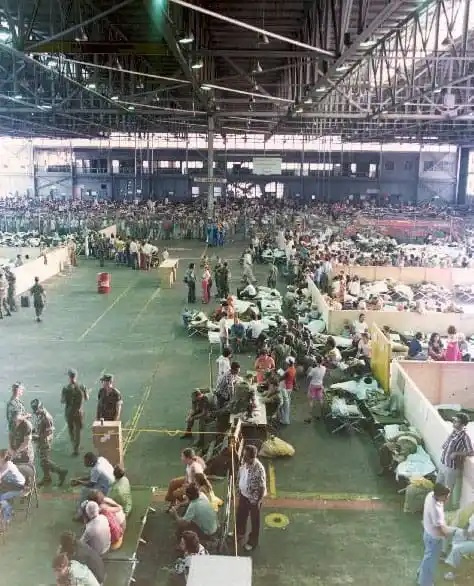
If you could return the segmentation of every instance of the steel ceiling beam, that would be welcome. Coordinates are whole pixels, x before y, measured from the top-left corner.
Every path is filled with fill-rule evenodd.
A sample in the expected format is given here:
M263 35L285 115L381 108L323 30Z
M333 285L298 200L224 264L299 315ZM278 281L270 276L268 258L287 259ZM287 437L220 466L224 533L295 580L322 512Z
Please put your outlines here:
M208 98L205 93L201 89L199 81L185 56L181 47L177 40L168 14L160 4L157 15L157 10L150 0L145 0L145 4L147 11L154 26L163 37L172 54L182 70L185 77L190 83L200 104L207 111L211 110Z
M169 55L169 49L166 43L148 42L108 41L87 41L65 40L55 40L51 41L47 40L38 45L38 43L26 46L25 51L32 54L56 53L90 55L94 54L103 55L111 54L118 55L133 55L164 56Z
M50 43L59 39L66 37L77 30L87 26L112 14L136 1L137 0L122 0L122 2L118 3L108 9L72 26L67 29L54 34L45 39L29 45L28 52L32 52L40 47L45 43Z
M267 30L221 14L183 0L170 0L170 2L219 20L227 23L256 33L297 47L316 54L329 58L335 58L334 52L328 51L278 34Z

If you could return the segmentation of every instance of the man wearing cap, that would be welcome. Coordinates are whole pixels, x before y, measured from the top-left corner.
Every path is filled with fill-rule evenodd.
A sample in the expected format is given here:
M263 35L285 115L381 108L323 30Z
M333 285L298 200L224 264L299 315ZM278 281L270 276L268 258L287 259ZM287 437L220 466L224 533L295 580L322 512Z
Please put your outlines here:
M9 442L10 448L12 445L12 440L14 428L14 423L13 421L15 413L19 413L23 416L27 416L27 411L21 399L24 391L24 387L21 383L17 382L12 385L12 394L10 399L7 403L6 410L6 414L9 436Z
M69 434L73 449L73 455L76 456L79 454L79 449L84 416L83 407L84 403L89 397L87 389L81 384L77 383L77 372L71 368L68 372L69 380L69 384L62 389L61 398L61 402L65 407L65 416L68 427Z
M121 394L113 385L113 376L110 374L104 374L101 379L102 385L99 391L96 419L98 420L111 421L119 421L120 419L123 402L122 399Z
M63 486L68 471L57 466L51 459L51 453L54 429L54 425L53 418L38 399L31 400L31 406L35 419L35 427L33 437L37 442L38 452L41 467L43 471L43 479L38 482L38 486L46 486L52 483L51 473L58 473L58 486Z

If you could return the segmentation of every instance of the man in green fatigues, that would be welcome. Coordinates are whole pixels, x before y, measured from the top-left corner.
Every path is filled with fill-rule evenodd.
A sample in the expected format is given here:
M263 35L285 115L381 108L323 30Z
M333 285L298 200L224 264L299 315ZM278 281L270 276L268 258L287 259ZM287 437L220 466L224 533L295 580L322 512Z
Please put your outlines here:
M223 266L220 258L218 256L214 269L214 281L216 286L218 299L223 297L222 276L222 268Z
M36 319L37 323L41 321L41 316L44 308L45 302L46 297L44 289L39 282L39 276L34 278L35 283L30 290L30 294L32 295L33 299L33 304L35 311Z
M84 416L83 407L84 402L89 398L88 392L84 385L77 383L77 372L74 370L68 370L69 384L62 389L61 399L61 403L65 405L65 416L68 427L69 434L73 449L73 455L76 456L79 454L79 449Z
M17 311L16 296L16 277L14 273L8 268L5 269L6 274L6 278L8 283L7 298L7 303L9 307L10 311Z
M38 399L31 400L31 407L36 420L33 437L37 441L38 453L41 467L43 471L43 476L42 480L38 482L38 486L49 486L52 482L51 474L54 473L58 474L58 487L63 485L68 472L66 469L62 469L51 460L51 455L54 427L53 418Z
M270 266L270 268L267 280L267 286L272 289L276 288L278 273L278 268L273 262Z

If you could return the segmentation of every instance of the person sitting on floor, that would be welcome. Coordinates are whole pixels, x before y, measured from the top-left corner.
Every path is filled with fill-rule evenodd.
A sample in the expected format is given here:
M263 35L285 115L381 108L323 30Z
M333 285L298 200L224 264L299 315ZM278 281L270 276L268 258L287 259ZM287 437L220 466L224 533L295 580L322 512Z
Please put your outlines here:
M69 560L78 562L80 564L87 566L94 575L99 584L103 584L105 577L105 567L104 562L98 553L92 549L89 545L78 540L75 534L71 531L66 531L61 534L60 538L60 542L58 550L58 554L65 553Z
M21 496L25 488L26 480L24 476L16 465L11 460L11 456L8 450L0 450L0 506L1 512L5 521L10 522L13 511L10 501L15 498Z
M191 564L192 555L209 555L209 553L205 547L199 541L198 535L193 531L184 531L181 537L178 548L183 554L183 556L177 559L174 568L174 573L179 576L183 576L186 581L188 579L189 571Z
M410 342L408 348L408 353L407 357L411 360L426 360L427 356L424 352L421 343L422 338L423 340L423 335L421 332L417 332L414 337Z
M81 504L88 498L89 491L93 489L99 490L105 495L107 495L110 487L114 481L113 467L107 459L101 456L98 456L91 452L87 452L84 456L84 466L91 469L89 475L84 477L73 479L71 481L71 486L82 486L78 506L77 520L82 516Z
M444 361L444 351L442 342L440 337L438 333L435 332L431 334L430 339L428 345L428 354L429 358L435 361Z
M100 586L100 584L90 569L86 565L82 564L76 560L70 560L66 553L59 553L54 558L52 566L55 573L57 586L67 586L71 585L78 586Z
M110 550L111 544L111 533L108 518L100 513L99 505L93 501L86 501L83 505L82 509L86 523L84 531L80 539L82 543L86 543L97 553L102 557Z
M193 437L193 427L195 422L198 421L198 445L204 445L204 438L203 433L205 430L206 425L212 418L212 393L205 393L200 389L195 389L191 394L192 404L191 409L186 419L186 429L184 434L179 439L189 439ZM224 349L224 354L225 352L229 349Z
M198 487L200 491L207 497L211 505L216 512L218 512L219 507L222 506L223 502L220 498L215 495L212 485L205 473L197 473L195 476L195 483Z
M218 525L217 514L210 503L208 499L199 489L194 483L187 486L185 493L189 503L183 518L179 516L175 507L171 507L170 512L177 522L177 534L180 538L184 531L190 530L196 532L200 539L207 540L211 539L217 533Z
M103 514L107 513L106 515L107 517L109 513L113 514L116 520L125 532L126 524L126 517L124 512L122 506L109 497L104 495L101 491L95 490L89 491L88 500L96 502L99 506L100 512Z
M187 487L193 483L194 483L196 473L203 473L205 469L206 465L203 459L196 455L195 451L191 448L185 448L181 454L181 460L185 465L185 476L172 479L169 484L167 493L165 497L165 501L170 503L169 508L171 508L180 501L182 501Z
M200 542L197 534L193 531L184 531L179 544L179 548L183 555L175 562L174 573L177 575L182 575L186 580L189 574L192 556L197 555L209 555L208 552Z
M237 290L237 298L241 300L250 300L254 299L257 295L257 290L255 286L254 286L252 282L248 283L245 288Z
M129 479L126 477L124 469L120 465L116 465L113 470L115 481L112 485L107 496L121 506L126 517L127 517L131 514L133 504L131 490Z
M325 354L325 365L329 368L336 368L342 360L342 356L341 353L337 347L334 338L331 336L329 336L326 341L324 350Z

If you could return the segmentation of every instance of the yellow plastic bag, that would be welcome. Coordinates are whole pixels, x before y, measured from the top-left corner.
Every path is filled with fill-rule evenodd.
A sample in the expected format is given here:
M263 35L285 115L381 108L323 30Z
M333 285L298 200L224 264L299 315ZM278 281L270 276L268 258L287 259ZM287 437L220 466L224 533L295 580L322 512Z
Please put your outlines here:
M209 493L208 498L210 503L212 507L215 512L218 512L219 507L222 506L223 502L220 498L216 496L213 490L210 490Z
M263 443L259 452L259 455L262 457L272 458L281 457L290 457L295 454L295 450L292 445L275 436L272 436Z

